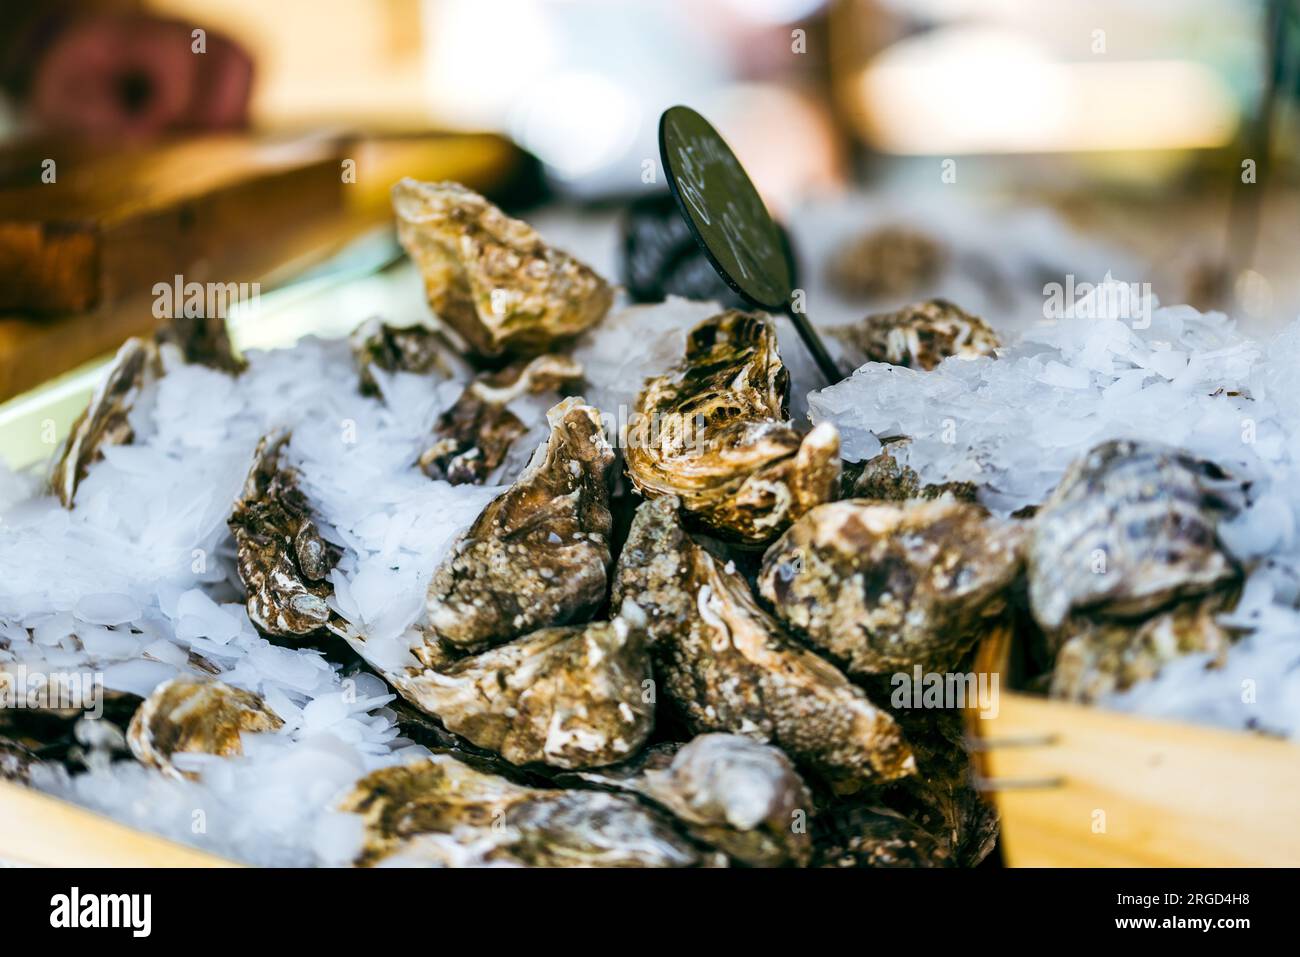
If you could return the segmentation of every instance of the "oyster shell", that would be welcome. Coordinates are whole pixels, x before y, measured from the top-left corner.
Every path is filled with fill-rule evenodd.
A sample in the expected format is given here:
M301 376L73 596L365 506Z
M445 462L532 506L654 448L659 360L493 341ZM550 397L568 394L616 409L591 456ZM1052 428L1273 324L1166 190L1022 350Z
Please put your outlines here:
M1000 344L997 334L986 322L944 299L931 299L907 305L893 313L870 315L859 323L827 330L842 343L855 366L871 361L888 363L914 369L932 370L946 357L973 358L983 356L994 356Z
M898 447L906 444L909 440L903 439L890 443L877 455L858 466L846 466L843 472L841 486L844 498L872 499L879 501L905 501L915 499L934 499L947 494L960 501L977 502L978 487L972 482L956 481L923 485L917 472L909 466L900 463L894 455Z
M361 324L350 336L350 344L360 379L360 391L366 395L378 395L380 390L373 371L379 369L389 372L403 371L418 374L436 374L442 378L450 378L453 372L450 348L444 337L434 328L423 324L401 327L388 324L377 318L373 318Z
M364 819L363 846L354 863L367 867L386 861L450 866L500 864L557 867L684 867L716 862L675 831L670 820L629 796L593 791L567 791L523 787L496 775L484 774L449 756L436 755L420 761L381 769L360 780L335 808L340 812L360 815Z
M920 665L927 671L950 671L1006 609L1005 592L1020 571L1025 533L1019 525L991 518L978 506L946 499L898 504L848 500L819 506L797 521L766 553L759 576L759 591L785 624L857 675L890 673Z
M946 844L920 825L885 807L866 806L852 802L842 802L818 815L814 866L826 868L929 868L954 866L951 852Z
M831 258L827 272L827 280L838 293L847 298L866 298L907 295L937 276L945 264L948 252L939 241L926 233L901 225L886 225L862 235L843 245Z
M1217 538L1218 522L1234 513L1243 487L1215 465L1159 443L1122 440L1102 443L1074 463L1034 519L1027 553L1029 593L1033 614L1045 631L1056 632L1070 614L1079 612L1110 617L1139 617L1176 599L1206 593L1237 580L1241 574L1235 561L1222 549Z
M601 320L613 302L613 289L592 269L562 251L548 247L530 225L509 217L477 193L457 183L423 183L407 178L394 185L392 195L400 242L421 271L430 308L482 356L492 358L504 355L531 356L544 353Z
M90 466L101 458L106 446L130 444L134 433L128 416L143 389L163 373L157 346L153 341L134 337L127 340L119 349L107 373L98 383L87 406L72 424L68 437L54 459L48 482L51 490L66 508L72 507L77 487L85 477Z
M580 776L586 781L640 794L671 811L695 840L722 851L733 860L749 866L806 866L813 850L808 825L813 806L811 795L786 755L778 749L745 736L721 733L700 735L678 748L667 746L652 752L637 773L625 776L615 772L585 772Z
M452 484L483 483L502 465L514 442L528 432L528 427L508 406L524 396L557 390L582 378L583 368L567 356L543 355L525 363L517 363L497 372L484 374L466 388L455 404L441 415L434 429L438 439L419 459L420 468L433 479L444 479Z
M693 734L718 731L741 733L769 741L843 791L907 775L915 768L910 751L891 715L877 707L834 666L788 639L778 623L757 606L745 581L689 538L677 517L678 501L665 496L640 505L619 562L614 589L615 608L632 600L646 613L660 687Z
M448 648L460 654L486 648L542 628L585 620L603 603L611 557L609 539L612 522L607 491L615 455L604 436L598 410L570 397L547 413L552 432L512 487L487 506L434 573L428 591L428 627L426 647L415 652L424 665L437 669L446 663Z
M644 497L676 496L693 519L721 538L749 544L764 544L805 511L832 498L840 471L838 432L824 424L802 438L785 417L790 378L778 354L775 328L768 317L731 310L700 323L688 335L685 360L671 373L649 379L640 396L628 431L627 466L632 483Z
M332 592L327 573L338 560L338 550L323 539L312 517L310 505L300 489L296 472L281 461L281 453L290 436L285 431L264 436L257 446L252 467L228 521L236 543L238 572L247 592L246 606L251 621L266 633L282 636L307 636L340 617L326 603Z
M177 754L192 753L233 756L242 754L241 734L277 731L284 723L257 694L216 681L180 677L161 683L140 705L127 730L127 744L140 763L160 769L167 776L195 778L196 774L178 769L173 760Z
M235 351L230 339L228 327L224 317L194 317L181 315L166 319L158 328L155 338L159 345L173 345L180 351L186 362L204 365L227 373L238 374L246 367L246 363Z
M634 616L579 626L547 628L444 667L392 679L403 695L474 745L494 751L513 764L540 762L559 768L592 767L624 760L643 745L654 727L654 707L646 692L652 677L643 626Z
M1050 687L1051 696L1079 702L1093 702L1110 693L1124 690L1139 682L1155 677L1163 665L1185 654L1208 654L1213 661L1221 664L1234 637L1230 629L1218 623L1217 617L1230 609L1235 600L1230 593L1217 592L1182 601L1139 622L1118 620L1092 619L1077 615L1067 620L1062 630L1066 636L1057 654Z

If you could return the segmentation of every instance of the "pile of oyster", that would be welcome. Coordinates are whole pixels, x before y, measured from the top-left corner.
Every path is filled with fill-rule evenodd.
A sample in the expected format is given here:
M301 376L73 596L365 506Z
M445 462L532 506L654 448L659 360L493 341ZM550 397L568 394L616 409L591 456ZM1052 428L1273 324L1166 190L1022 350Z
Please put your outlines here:
M1233 509L1240 486L1213 466L1170 449L1117 441L1087 453L1033 517L993 517L972 485L925 486L886 449L869 463L843 463L834 426L805 429L787 415L790 381L769 316L727 309L691 328L677 364L645 376L622 448L615 447L602 410L581 399L584 371L569 353L577 336L599 334L614 292L599 276L462 186L404 181L393 191L401 241L420 269L439 324L400 328L370 321L353 338L358 390L375 394L375 369L441 376L468 361L474 368L460 398L440 419L417 466L436 481L509 484L484 508L432 575L418 641L404 667L369 662L366 635L328 603L338 550L321 538L312 504L283 454L285 433L263 439L229 520L251 621L275 640L318 646L350 667L374 666L400 695L403 728L430 756L369 773L336 801L335 811L361 817L363 838L354 863L646 866L974 866L996 842L996 815L974 787L957 710L893 707L898 676L967 670L985 638L1013 633L1055 695L1084 701L1144 679L1175 654L1227 647L1214 613L1230 605L1241 569L1217 544L1216 523ZM131 717L125 744L138 760L174 777L198 774L205 756L240 754L244 734L276 730L280 719L258 696L211 679L179 679L158 687ZM997 337L982 321L938 300L867 320L844 338L866 357L929 369L946 357L993 353ZM146 377L159 374L155 342L127 344L55 466L53 486L70 505L80 476L107 444L131 441L125 413ZM517 410L551 395L537 447L518 448L532 430ZM208 341L185 358L233 367L228 347ZM0 766L16 776L38 755L11 742Z

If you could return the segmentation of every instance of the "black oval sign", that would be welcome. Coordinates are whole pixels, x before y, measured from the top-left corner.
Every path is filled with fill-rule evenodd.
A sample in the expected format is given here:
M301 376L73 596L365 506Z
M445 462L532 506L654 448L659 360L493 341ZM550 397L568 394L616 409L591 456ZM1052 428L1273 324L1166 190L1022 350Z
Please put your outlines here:
M717 271L732 288L755 305L770 310L787 310L792 284L791 265L779 230L753 184L730 148L709 122L697 112L685 106L673 106L662 114L659 130L660 152L670 189L686 221Z

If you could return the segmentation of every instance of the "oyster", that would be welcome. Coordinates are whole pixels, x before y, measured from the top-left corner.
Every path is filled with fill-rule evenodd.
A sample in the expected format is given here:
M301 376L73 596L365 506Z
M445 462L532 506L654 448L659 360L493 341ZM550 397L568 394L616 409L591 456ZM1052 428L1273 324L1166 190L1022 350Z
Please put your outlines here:
M379 369L389 372L402 371L418 374L436 374L444 379L452 375L451 348L439 332L431 326L419 324L403 327L390 325L377 318L371 318L358 327L349 337L354 360L360 375L360 391L366 395L378 395L380 390L373 371Z
M96 387L87 407L72 424L68 437L55 458L49 478L49 487L67 509L72 507L77 487L85 477L90 466L101 458L105 446L129 444L135 435L128 416L143 389L162 374L162 366L157 347L151 340L130 337L119 349L107 373Z
M257 694L216 681L179 677L160 684L139 707L127 730L127 744L140 763L157 768L172 778L195 777L194 773L181 770L174 762L175 755L190 753L230 756L242 754L241 734L277 731L284 723Z
M549 247L528 224L509 217L477 193L457 183L423 183L407 178L394 185L392 194L400 242L421 271L430 308L483 357L495 358L503 355L528 356L543 354L601 320L613 302L613 290L598 274L566 253Z
M1070 614L1078 612L1115 617L1140 617L1178 598L1203 594L1234 582L1241 575L1235 561L1222 549L1217 538L1217 524L1237 509L1243 487L1215 465L1160 443L1121 440L1102 443L1074 463L1034 518L1028 550L1029 595L1035 619L1050 633L1060 628Z
M891 313L868 316L859 323L829 330L844 346L854 365L875 361L922 370L931 370L947 357L973 358L983 356L994 356L1000 343L996 333L986 322L944 299L932 299L911 304Z
M204 365L227 373L238 374L247 366L244 360L237 355L230 340L228 328L224 317L195 317L182 315L169 318L160 325L154 337L160 345L169 344L177 347L186 362Z
M905 295L914 291L937 276L946 262L946 249L938 240L920 231L901 225L887 225L862 235L847 243L831 258L827 273L828 282L841 295L847 298L867 298Z
M688 335L685 359L674 372L650 379L639 397L628 435L627 468L634 487L645 497L676 496L692 518L718 537L750 544L764 544L810 508L833 497L840 469L838 432L830 425L819 426L803 438L784 417L790 379L777 351L775 328L766 316L732 310L698 324Z
M702 734L676 749L669 746L652 751L635 774L623 776L613 772L585 772L580 776L586 781L640 794L671 811L695 840L724 852L729 858L749 866L806 866L812 853L808 822L814 804L810 793L785 754L772 746L735 734Z
M690 539L677 516L678 501L666 496L640 505L619 562L614 589L614 607L633 601L646 613L660 687L693 734L717 731L742 733L768 741L842 790L853 790L865 783L909 775L914 767L910 751L891 715L876 707L832 665L788 639L779 624L757 606L744 579Z
M1081 702L1093 702L1107 694L1124 690L1141 681L1155 677L1163 665L1184 654L1199 653L1209 655L1213 661L1221 664L1233 640L1232 631L1217 622L1217 617L1230 609L1235 602L1229 593L1218 592L1182 601L1141 621L1093 619L1078 615L1067 619L1062 632L1068 636L1060 645L1051 679L1050 694L1054 697Z
M989 627L1006 613L1005 592L1020 571L1025 534L1019 525L991 518L978 506L946 499L898 504L850 500L818 506L798 521L766 552L759 578L760 593L786 625L843 664L851 674L886 674L920 665L927 671L950 671Z
M280 460L289 435L283 432L263 436L254 454L254 463L228 521L236 543L238 572L247 592L246 606L251 621L266 633L283 636L300 636L313 633L339 617L326 603L333 590L327 575L338 558L338 550L323 539L311 515L310 505L298 486L297 473Z
M826 868L916 868L949 867L954 865L951 853L946 844L918 824L885 807L865 806L859 803L845 801L818 815L814 865Z
M447 649L463 654L498 644L542 628L585 620L603 603L611 558L609 538L612 524L607 493L615 454L604 437L598 411L570 397L547 413L552 432L512 487L487 506L434 573L428 591L428 628L426 647L415 652L425 665L436 669L446 663Z
M896 449L909 441L902 439L890 443L877 455L858 466L846 466L842 478L841 486L844 498L872 499L879 501L905 501L913 499L933 499L947 494L960 501L976 502L978 489L973 482L957 481L923 485L916 470L899 462L895 455Z
M448 480L451 484L482 483L501 466L515 441L527 433L528 427L508 406L517 400L572 384L582 377L582 367L566 356L543 355L525 363L517 363L497 372L484 374L467 386L457 402L440 417L434 429L438 440L419 458L419 465L431 478Z
M628 610L629 617L579 626L545 628L514 641L461 660L442 669L392 678L401 693L474 745L494 751L513 764L540 762L560 768L592 767L624 760L643 745L654 726L654 708L647 690L651 683L650 663L645 645L644 622Z
M520 866L679 867L715 863L676 831L669 819L628 796L594 791L568 791L523 787L496 775L482 773L447 755L436 755L420 761L377 770L359 781L335 808L364 818L363 845L354 863L368 867L384 861L449 865L511 864Z

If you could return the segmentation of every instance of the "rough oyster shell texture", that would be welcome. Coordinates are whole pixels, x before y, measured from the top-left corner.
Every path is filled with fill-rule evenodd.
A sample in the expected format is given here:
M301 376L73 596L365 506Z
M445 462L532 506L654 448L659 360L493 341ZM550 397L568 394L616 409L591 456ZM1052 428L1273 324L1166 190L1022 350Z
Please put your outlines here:
M354 361L359 373L361 393L368 395L378 395L380 390L373 371L379 369L389 372L403 371L418 374L436 374L443 378L450 377L452 370L449 345L436 329L428 325L394 326L375 318L362 323L349 337Z
M515 441L529 431L523 421L507 407L510 403L526 395L534 395L573 384L583 376L582 367L568 356L544 355L527 362L515 363L499 371L483 374L465 388L458 400L440 417L435 427L436 441L418 458L421 469L432 478L445 480L453 484L482 483L501 466Z
M994 355L1000 344L997 334L986 322L944 299L930 299L905 306L891 313L870 315L858 323L829 330L843 345L855 366L870 361L883 362L920 370L931 370L947 357L971 358Z
M547 415L553 431L513 486L485 508L433 575L428 592L428 628L426 646L415 652L424 665L437 668L448 663L447 651L461 654L491 647L541 628L585 620L604 602L611 555L608 487L615 456L604 436L598 411L573 397L556 405Z
M355 864L368 866L395 859L402 862L452 866L503 864L556 867L679 867L718 862L713 856L702 852L676 831L671 820L630 796L594 791L568 791L523 787L496 775L482 773L447 755L436 755L420 761L382 769L360 780L335 807L340 812L360 815L364 820L363 845Z
M227 373L238 374L244 370L246 363L234 350L225 318L221 316L212 317L179 315L166 319L158 328L155 337L159 345L171 345L179 349L186 362L204 365Z
M939 240L919 230L891 223L846 242L832 258L827 269L827 280L839 294L848 298L864 298L905 295L917 291L920 286L936 277L945 264L948 252Z
M290 436L283 431L263 437L254 454L254 462L228 521L236 543L238 572L247 592L246 606L251 622L267 633L283 636L307 636L338 618L326 603L333 590L328 581L328 573L337 560L337 549L323 539L311 513L310 505L300 489L296 472L282 462L282 452Z
M1178 598L1202 594L1237 581L1241 573L1235 561L1219 546L1217 522L1231 515L1241 498L1241 486L1215 465L1160 443L1121 440L1102 443L1070 467L1035 518L1027 552L1030 605L1042 628L1054 633L1072 613L1133 618L1146 614Z
M1019 524L990 518L979 506L947 499L899 504L849 500L819 506L797 521L765 554L758 581L761 594L788 627L859 675L886 674L920 665L927 671L950 671L1006 609L1005 593L1021 569L1024 532Z
M813 852L810 834L813 798L791 762L781 750L739 734L701 734L679 747L667 745L650 750L634 773L624 774L618 769L581 774L584 781L638 793L671 811L694 839L724 852L730 859L751 867L806 866Z
M173 761L177 754L190 753L230 756L243 754L241 734L277 731L284 723L257 694L213 680L198 680L182 676L160 684L139 707L128 728L127 741L133 754L143 764L157 768L173 778L194 777L194 773L180 770Z
M674 372L650 379L640 395L628 433L627 470L634 486L644 497L676 496L692 519L720 538L750 544L765 544L805 511L833 497L840 471L838 432L826 424L801 437L785 416L790 378L779 356L774 325L766 316L732 310L706 320L689 333L685 358Z
M978 490L974 483L964 481L924 484L915 470L899 462L894 453L911 440L901 439L889 443L880 453L858 466L846 466L840 482L844 498L874 499L880 501L905 501L913 499L933 499L947 494L961 501L977 502Z
M677 516L679 504L674 497L661 497L640 505L620 559L614 589L614 607L633 601L646 614L659 683L691 733L741 732L770 742L842 790L908 775L914 768L911 754L890 714L878 708L834 666L786 637L780 625L756 605L745 580L690 539Z
M569 627L546 628L442 668L392 678L403 695L473 744L496 752L514 764L544 763L561 769L599 766L625 760L645 743L654 726L654 707L649 691L651 672L642 619L630 617Z
M539 355L601 320L613 302L613 290L597 273L568 254L548 246L530 225L509 217L482 196L457 183L423 183L407 178L394 185L392 195L400 242L421 271L430 308L483 357Z
M68 437L54 460L49 479L49 487L67 509L72 507L77 486L85 477L90 466L102 457L105 446L130 444L134 434L128 416L144 387L162 375L162 365L156 344L151 340L130 337L119 349L107 373L99 382L87 406L72 424Z

